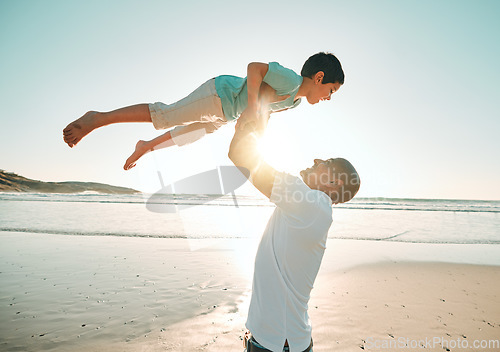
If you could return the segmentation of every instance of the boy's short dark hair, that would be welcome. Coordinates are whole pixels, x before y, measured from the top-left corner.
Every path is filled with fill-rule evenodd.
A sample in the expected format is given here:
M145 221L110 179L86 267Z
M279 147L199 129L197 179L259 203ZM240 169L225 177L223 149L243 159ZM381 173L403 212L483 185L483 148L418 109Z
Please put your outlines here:
M301 71L301 76L303 77L312 78L317 72L321 71L324 73L323 84L330 83L337 83L344 84L344 73L342 69L340 61L334 55L330 53L320 52L308 58L304 64Z

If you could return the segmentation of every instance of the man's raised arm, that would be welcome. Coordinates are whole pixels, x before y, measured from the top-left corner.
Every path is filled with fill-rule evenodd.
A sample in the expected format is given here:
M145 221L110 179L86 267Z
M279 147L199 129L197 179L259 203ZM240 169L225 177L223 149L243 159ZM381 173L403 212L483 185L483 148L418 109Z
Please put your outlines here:
M257 131L256 123L248 123L243 128L237 125L241 122L238 121L235 129L235 133L231 142L228 155L232 162L238 167L243 167L249 170L250 174L250 182L262 193L270 199L276 171L265 162L258 150L258 142L260 135L263 131Z

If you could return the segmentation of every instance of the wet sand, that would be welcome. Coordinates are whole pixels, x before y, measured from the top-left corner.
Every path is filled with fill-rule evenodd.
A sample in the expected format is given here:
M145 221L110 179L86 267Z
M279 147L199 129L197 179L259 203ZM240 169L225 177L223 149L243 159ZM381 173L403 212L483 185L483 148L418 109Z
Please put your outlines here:
M251 286L251 273L257 240L202 240L75 236L1 232L0 237L0 351L240 351ZM444 258L455 256L457 251L443 251L444 247L414 244L370 244L366 241L330 242L309 305L316 351L409 350L442 351L448 349L455 352L468 344L467 351L500 351L500 347L471 349L475 343L500 342L500 266L443 263L435 262L429 253L435 252ZM472 252L480 259L498 253L498 245L476 246ZM422 258L427 261L408 261L402 259ZM386 255L397 248L399 255ZM377 253L368 258L368 253Z

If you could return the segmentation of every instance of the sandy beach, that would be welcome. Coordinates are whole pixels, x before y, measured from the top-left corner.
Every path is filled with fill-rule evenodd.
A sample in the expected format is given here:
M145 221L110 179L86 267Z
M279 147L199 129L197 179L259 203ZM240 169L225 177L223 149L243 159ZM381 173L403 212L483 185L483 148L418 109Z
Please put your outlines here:
M257 240L199 240L93 236L77 236L0 232L0 350L8 351L242 351L242 338L249 299L253 261ZM493 265L500 256L499 245L441 245L360 241L330 241L310 302L310 314L313 326L314 351L358 351L363 350L388 351L447 351L500 351L500 266Z

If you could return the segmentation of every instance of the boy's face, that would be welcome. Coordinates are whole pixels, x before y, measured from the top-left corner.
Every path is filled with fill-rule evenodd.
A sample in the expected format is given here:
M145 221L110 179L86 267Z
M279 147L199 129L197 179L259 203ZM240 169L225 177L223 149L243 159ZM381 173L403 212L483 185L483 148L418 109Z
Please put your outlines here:
M324 74L320 71L315 75L313 79L314 81L312 86L309 92L306 96L307 99L310 104L315 104L321 101L327 100L331 100L331 95L340 89L341 85L340 83L328 83L324 84L322 83Z

